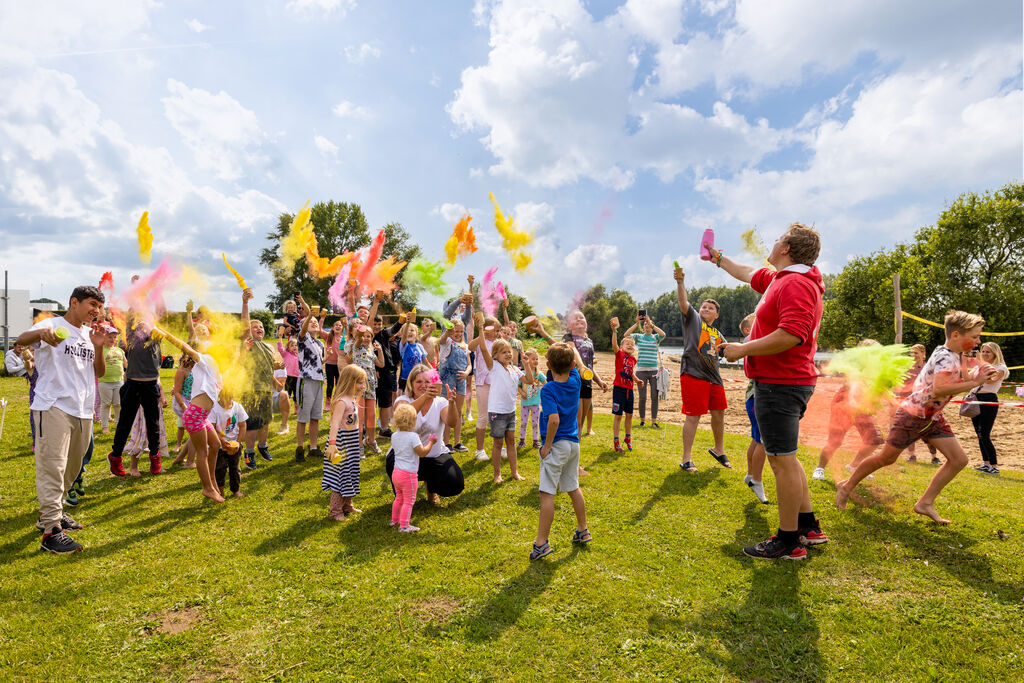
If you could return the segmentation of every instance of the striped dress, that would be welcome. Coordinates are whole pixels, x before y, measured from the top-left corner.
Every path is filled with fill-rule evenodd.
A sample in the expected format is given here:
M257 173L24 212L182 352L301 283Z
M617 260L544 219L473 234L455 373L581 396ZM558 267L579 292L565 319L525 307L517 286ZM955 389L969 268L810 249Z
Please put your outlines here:
M358 425L358 415L356 406L353 400L347 397L340 398L342 405L335 409L345 410L342 425L337 434L335 444L343 459L341 463L334 465L325 455L323 468L322 490L335 492L343 497L350 498L360 493L360 462L363 452Z

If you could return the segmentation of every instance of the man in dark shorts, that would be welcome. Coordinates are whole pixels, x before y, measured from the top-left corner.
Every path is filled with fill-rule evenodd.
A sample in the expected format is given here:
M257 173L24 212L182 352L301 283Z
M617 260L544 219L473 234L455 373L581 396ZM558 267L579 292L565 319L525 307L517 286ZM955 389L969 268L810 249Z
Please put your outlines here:
M377 369L378 377L376 392L376 398L380 419L380 428L379 437L384 438L390 438L392 434L389 426L395 392L397 388L396 369L401 356L397 351L397 344L392 344L392 337L398 333L402 326L403 322L397 322L392 326L387 328L383 327L383 317L377 313L372 320L373 340L381 345L384 362L384 366Z
M748 556L763 559L803 559L807 557L805 546L825 543L829 540L821 530L812 508L806 475L797 456L800 420L814 391L818 373L814 363L817 336L823 309L822 298L824 286L820 272L814 265L820 250L820 238L815 230L795 222L774 244L767 260L776 270L743 265L723 257L722 251L710 249L705 258L762 294L748 343L726 343L722 347L726 359L733 362L745 357L745 374L754 381L755 411L765 451L775 476L780 521L777 534L742 551Z
M269 451L267 443L270 425L273 418L273 409L272 405L274 384L273 373L276 367L284 364L279 356L264 342L265 330L261 321L249 319L248 303L253 297L252 289L244 289L242 297L242 309L241 314L243 350L249 379L251 383L250 389L242 397L241 403L248 416L246 423L244 462L248 469L256 469L255 451L258 446L260 456L266 461L272 461L273 457Z

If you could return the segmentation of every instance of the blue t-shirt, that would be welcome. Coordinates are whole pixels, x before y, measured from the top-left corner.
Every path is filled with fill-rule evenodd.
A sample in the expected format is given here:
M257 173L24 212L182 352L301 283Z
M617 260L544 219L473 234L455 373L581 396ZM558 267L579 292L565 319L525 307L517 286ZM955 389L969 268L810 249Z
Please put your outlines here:
M400 350L402 354L402 365L400 378L407 379L413 367L425 361L427 357L426 351L421 343L409 344L401 341L400 346Z
M546 440L548 415L558 414L559 424L553 441L567 440L579 443L579 436L577 420L580 392L582 380L576 368L572 368L566 382L551 380L544 384L540 392L541 402L541 412L540 421L541 433Z

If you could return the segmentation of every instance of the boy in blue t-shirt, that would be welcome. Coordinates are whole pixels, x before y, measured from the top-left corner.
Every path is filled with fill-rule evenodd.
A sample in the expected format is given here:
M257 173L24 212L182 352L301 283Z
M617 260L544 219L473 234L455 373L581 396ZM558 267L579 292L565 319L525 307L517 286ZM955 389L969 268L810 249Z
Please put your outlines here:
M576 366L583 367L576 346L562 342L552 343L545 357L553 378L540 389L541 407L540 426L545 441L540 450L540 508L538 533L530 555L530 560L537 560L553 552L548 540L554 514L554 498L559 489L569 494L577 520L577 527L572 540L579 544L589 543L593 538L587 528L584 498L579 488L578 477L580 452L577 416L582 380ZM549 339L541 327L542 338Z

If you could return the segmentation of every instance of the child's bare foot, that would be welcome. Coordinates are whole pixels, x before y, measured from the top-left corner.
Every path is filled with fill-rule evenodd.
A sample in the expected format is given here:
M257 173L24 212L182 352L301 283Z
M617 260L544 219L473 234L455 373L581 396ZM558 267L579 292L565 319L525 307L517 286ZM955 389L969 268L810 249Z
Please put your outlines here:
M850 494L850 491L845 486L846 480L843 481L836 484L836 497L835 504L837 509L845 511Z
M201 492L203 496L207 497L217 503L224 503L225 499L220 495L216 489L207 489L203 488Z
M517 472L516 472L511 475L513 479L520 481L524 481L526 477L524 477Z
M440 502L440 496L436 493L428 493L427 500L430 503L437 506Z
M142 475L137 467L134 466L130 468L129 472L130 476L135 477L139 477Z
M183 467L187 469L194 469L197 467L195 463L196 462L186 462L186 463Z
M335 521L346 521L347 517L344 513L336 513L334 514L329 514L328 517Z
M915 513L926 516L933 520L936 523L942 525L950 524L951 520L941 517L937 512L932 504L922 504L920 501L914 505L913 509Z
M170 466L180 465L184 463L185 459L182 457L176 457L170 464Z
M344 509L344 514L349 515L353 514L354 513L360 513L363 511L360 509L352 507L349 507Z
M233 492L233 496L237 498L243 498L245 494L240 491Z
M590 429L586 434L586 436L596 436L596 432L592 429Z
M110 432L109 428L105 428L107 427L101 429L101 433L104 434L109 434Z
M578 467L578 476L589 476L589 472L585 471L582 467Z
M498 484L504 483L503 482L503 478L499 475L494 477L493 482L493 483Z

